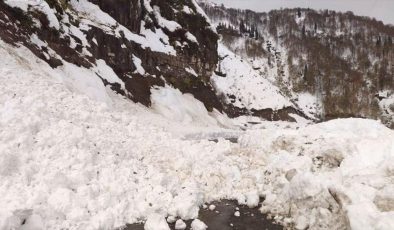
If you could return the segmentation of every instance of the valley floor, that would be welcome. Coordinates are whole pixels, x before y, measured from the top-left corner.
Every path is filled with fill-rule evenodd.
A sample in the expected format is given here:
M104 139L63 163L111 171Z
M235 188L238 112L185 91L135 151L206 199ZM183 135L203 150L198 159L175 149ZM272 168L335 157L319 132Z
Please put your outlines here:
M63 69L54 70L23 48L14 48L0 41L0 160L0 229L113 229L131 223L146 221L145 230L169 229L165 217L189 220L196 218L200 207L215 200L226 199L237 200L238 204L253 207L259 206L260 197L265 198L259 211L269 214L278 222L293 229L394 229L394 132L376 121L357 119L346 119L317 124L274 122L261 121L249 123L251 118L242 118L231 120L218 113L210 114L193 98L168 88L153 93L153 108L149 109L133 103L103 87L104 92L91 81L86 87L89 97L75 89L65 81ZM84 71L76 69L75 74L82 79ZM91 98L95 96L104 99L105 103ZM205 225L196 222L196 229Z

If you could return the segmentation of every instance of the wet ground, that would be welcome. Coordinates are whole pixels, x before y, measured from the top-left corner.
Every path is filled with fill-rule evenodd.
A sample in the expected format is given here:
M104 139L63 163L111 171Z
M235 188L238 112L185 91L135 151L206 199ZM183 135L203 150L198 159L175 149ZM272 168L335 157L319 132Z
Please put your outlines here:
M236 201L223 200L223 201L211 203L217 207L213 211L208 208L200 208L199 219L201 220L207 225L209 230L282 230L283 227L274 223L270 220L266 219L268 218L260 212L258 207L250 209L246 206L242 206L238 205ZM144 230L143 224L134 224L126 226L125 230ZM186 230L190 230L191 221L185 221L187 225ZM171 230L175 230L175 224L169 224ZM239 216L234 215L238 210Z

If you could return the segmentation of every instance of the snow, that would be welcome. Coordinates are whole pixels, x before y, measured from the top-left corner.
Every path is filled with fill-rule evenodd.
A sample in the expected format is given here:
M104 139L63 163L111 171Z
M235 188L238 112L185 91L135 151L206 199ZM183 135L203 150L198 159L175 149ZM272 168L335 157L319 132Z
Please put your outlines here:
M135 73L136 72L140 74L143 75L145 74L145 70L142 66L142 60L134 55L132 57L134 64L136 67Z
M163 216L159 214L153 214L148 217L146 222L144 226L144 230L170 230L170 229L166 221L165 220L164 216Z
M322 102L318 100L316 96L306 92L305 93L301 93L297 95L297 99L295 103L296 103L299 108L309 117L314 117L317 115L322 113Z
M192 123L197 123L208 126L215 125L217 124L217 120L210 116L203 103L194 98L192 94L182 94L178 89L172 88L170 85L165 87L159 87L151 90L152 109L170 120L183 124Z
M182 10L184 13L188 14L192 14L193 13L192 9L189 9L191 8L185 5Z
M207 228L207 227L201 220L197 219L195 219L191 224L191 229L194 230L206 230Z
M183 220L179 219L178 219L175 224L175 229L178 230L183 230L187 228L185 227L187 227L185 222Z
M203 104L191 96L169 86L152 88L152 108L146 108L122 97L104 86L97 74L113 83L119 83L119 77L100 59L92 69L82 68L63 61L63 66L53 69L25 48L11 46L0 41L0 157L0 229L112 229L145 220L145 229L169 230L166 217L177 218L177 226L184 227L181 220L192 220L193 230L204 230L208 227L198 219L199 208L204 204L221 199L232 199L255 208L263 196L261 211L270 214L279 222L293 225L300 229L392 229L394 225L394 189L392 181L394 174L394 132L377 121L358 119L341 119L315 124L260 121L256 118L244 117L231 120L217 111L208 112ZM254 76L267 87L249 84L245 81L235 83L258 93L256 108L267 106L278 108L289 103L267 79ZM232 71L245 71L244 78L250 80L250 63L238 59L228 51L230 61L226 68L229 80L234 76ZM244 127L249 120L260 123L244 131L236 127ZM237 96L246 102L250 96L240 92ZM238 143L228 142L227 137L237 137ZM208 140L214 137L218 142Z
M101 10L98 6L85 0L71 0L70 3L73 8L78 14L82 18L81 23L83 25L92 25L98 27L102 29L106 32L120 37L120 32L122 32L128 40L133 41L141 45L142 48L149 48L153 51L166 53L172 55L176 55L175 49L169 43L169 39L167 35L159 28L154 32L150 30L145 29L144 22L142 22L141 29L141 35L133 33L125 27L123 25L119 25L116 20L106 13ZM147 4L147 1L144 3Z
M155 32L149 29L145 29L144 24L143 22L142 25L141 34L145 36L146 40L146 43L141 43L144 47L144 45L148 47L153 51L166 53L172 55L176 55L176 51L173 46L170 45L168 36L159 28L155 30Z
M74 89L80 93L86 94L91 98L95 100L103 102L107 104L112 104L111 100L105 92L105 87L101 79L97 77L95 73L87 69L79 67L71 63L63 62L65 64L57 68L59 76L64 76L63 79L65 85L70 89ZM100 71L100 67L96 67L99 69Z
M186 38L190 41L196 43L198 46L199 43L196 37L192 34L190 32L186 32Z
M194 69L190 67L185 68L186 71L196 77L198 77L198 75Z
M16 7L26 12L36 10L43 13L47 17L49 24L49 26L57 30L59 30L60 26L59 22L55 14L56 10L50 8L47 2L46 1L32 0L24 0L26 1L18 0L5 0L4 2L8 5L12 7Z
M116 74L111 67L108 66L104 60L100 59L99 58L96 62L96 66L91 69L96 72L100 77L106 80L110 83L117 83L122 87L120 88L125 89L125 87L124 83Z
M43 41L38 38L37 34L33 33L35 34L33 34L30 36L30 40L33 44L38 45L36 46L40 48L42 47L46 47L47 45L47 43Z
M257 71L253 69L252 64L248 62L232 52L222 44L219 44L218 52L221 57L226 57L220 63L220 71L227 75L225 77L214 75L211 80L214 86L218 91L220 93L226 96L227 102L232 104L237 107L242 108L261 110L262 109L271 108L275 110L281 109L285 107L292 106L292 103L285 97L281 94L279 88L277 87ZM235 95L235 100L231 100L228 95Z
M153 12L158 23L161 28L165 28L171 32L175 32L177 30L182 28L178 23L174 21L170 21L161 16L160 12L160 8L156 6L153 8Z
M175 216L168 216L167 218L167 222L170 223L175 223L177 220Z

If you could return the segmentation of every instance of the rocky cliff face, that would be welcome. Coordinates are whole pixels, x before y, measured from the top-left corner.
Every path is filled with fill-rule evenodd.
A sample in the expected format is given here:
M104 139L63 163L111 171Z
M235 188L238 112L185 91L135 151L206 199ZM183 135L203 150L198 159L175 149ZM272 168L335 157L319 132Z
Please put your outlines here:
M26 46L38 56L49 63L54 68L61 66L66 62L87 68L92 68L97 65L97 60L104 60L107 65L112 68L124 83L124 87L101 77L105 83L110 85L115 90L144 105L150 106L150 89L155 86L163 86L167 84L179 89L184 93L190 93L203 102L209 110L215 109L222 110L222 105L218 99L209 81L211 75L217 64L217 35L211 27L195 2L190 0L181 3L177 1L133 0L128 1L120 0L116 1L104 0L48 0L26 2L10 1L0 2L0 38L5 41L14 44L20 43Z

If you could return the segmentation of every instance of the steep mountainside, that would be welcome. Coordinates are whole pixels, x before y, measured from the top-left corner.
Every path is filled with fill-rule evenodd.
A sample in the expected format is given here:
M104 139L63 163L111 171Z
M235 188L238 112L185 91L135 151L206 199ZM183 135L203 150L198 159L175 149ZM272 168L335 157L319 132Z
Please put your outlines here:
M0 38L9 44L22 44L54 68L67 69L74 65L91 70L107 85L136 102L151 106L151 91L157 88L170 86L184 93L189 93L202 102L209 111L217 111L225 113L232 117L249 114L256 115L269 120L295 120L288 114L292 114L305 115L286 99L282 99L283 95L271 82L259 82L262 86L256 90L268 92L256 94L250 84L245 88L242 82L237 80L231 85L215 79L218 61L218 35L201 9L193 0L181 2L174 0L169 1L147 0L115 1L103 0L63 0L25 1L8 0L0 2ZM246 89L246 96L237 99L237 104L232 100L227 100L226 97L234 97L236 93L231 87L241 90ZM238 73L231 61L229 65L235 71L231 77L225 80L239 79L243 77L242 73ZM250 106L250 100L263 96L263 103L259 102L259 106ZM245 73L254 71L251 65L245 65L243 69ZM268 98L278 98L278 103L267 102ZM113 70L114 74L107 76ZM73 73L69 71L72 78Z
M212 29L198 6L191 0L186 1L181 4L177 1L134 0L130 1L88 0L51 0L35 2L9 0L0 3L0 39L13 44L20 43L26 46L38 56L49 63L53 68L64 66L65 62L88 68L94 68L102 63L112 68L121 81L115 82L99 73L96 74L107 84L111 84L112 88L126 95L135 101L150 106L150 90L152 85L161 86L167 84L172 85L185 93L191 93L198 99L204 102L210 110L214 107L221 111L221 106L209 82L210 75L216 67L217 59L217 35Z
M271 80L296 104L308 114L323 120L341 117L359 117L378 118L384 120L386 124L393 127L394 102L394 27L385 25L381 22L364 17L355 16L351 12L341 13L330 11L316 11L308 9L289 9L277 10L266 13L258 13L246 10L228 9L219 5L204 2L200 4L217 28L224 44L233 51L253 63L254 68L260 70L262 76Z

